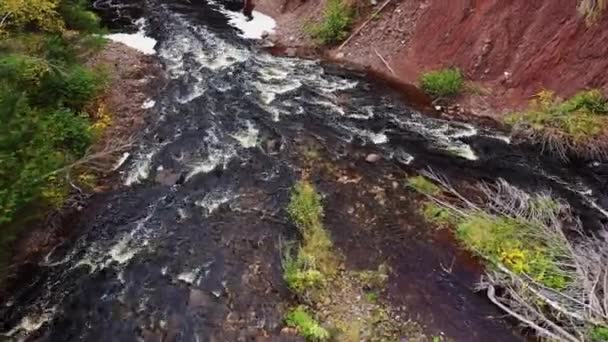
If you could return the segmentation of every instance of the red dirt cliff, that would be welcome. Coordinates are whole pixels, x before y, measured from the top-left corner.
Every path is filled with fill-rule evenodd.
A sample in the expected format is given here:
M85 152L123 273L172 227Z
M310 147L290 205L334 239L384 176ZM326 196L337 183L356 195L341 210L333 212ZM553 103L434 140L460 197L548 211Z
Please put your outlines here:
M593 87L608 91L608 13L590 26L577 10L577 0L449 0L392 0L389 5L340 51L336 47L330 52L336 57L389 73L388 69L381 61L378 54L383 57L401 80L414 83L422 71L448 66L457 66L483 90L463 96L462 102L476 112L490 115L525 104L531 96L543 89L550 89L563 96L568 96L581 89ZM256 9L275 17L279 27L274 39L286 46L309 46L314 44L306 35L303 26L309 21L320 18L326 0L257 0ZM355 28L362 24L381 4L374 5L357 3L359 14Z

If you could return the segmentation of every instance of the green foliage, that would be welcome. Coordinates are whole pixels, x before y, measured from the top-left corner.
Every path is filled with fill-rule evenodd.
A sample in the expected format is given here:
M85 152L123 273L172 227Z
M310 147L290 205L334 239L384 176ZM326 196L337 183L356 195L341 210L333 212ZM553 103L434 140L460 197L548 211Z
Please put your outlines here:
M449 68L429 72L422 74L419 80L420 87L429 95L435 98L446 98L455 96L459 94L464 86L464 79L462 74L457 68Z
M511 114L506 117L506 123L513 125L525 125L536 131L552 131L576 142L582 142L588 139L605 135L608 122L608 99L602 95L599 90L580 91L567 101L557 98L553 92L547 91L540 92L530 104L529 109L525 112Z
M58 8L58 11L63 19L66 28L83 32L92 33L96 33L100 32L100 19L96 14L88 10L87 9L87 0L62 0Z
M11 35L0 42L0 139L0 224L5 224L13 219L17 211L33 202L53 207L61 205L68 193L65 178L55 172L82 156L93 140L90 117L82 111L94 99L105 84L105 75L98 71L88 69L79 64L78 57L85 49L79 42L87 40L77 34L67 38L58 34L46 34L17 31L22 27L13 20L10 25ZM16 5L22 10L32 10L29 6L41 6L49 10L58 10L59 2L43 1L20 2L11 0L0 5L5 10L10 6L11 14L17 16ZM24 23L25 27L41 29L35 16L28 14L31 22Z
M48 179L53 171L74 160L83 154L91 141L88 118L66 109L59 108L50 110L37 109L28 105L26 95L16 93L6 85L0 87L0 119L3 123L0 128L0 224L11 220L15 211L35 198L52 200L56 204L58 192L50 190L61 188L60 179Z
M589 336L591 342L603 342L608 341L608 327L604 326L596 326L591 329Z
M441 188L423 176L416 176L412 177L409 177L407 181L409 187L423 194L434 196L438 195L442 192Z
M333 44L341 41L347 38L352 22L352 11L349 5L342 0L328 0L323 13L323 17L320 23L311 24L306 28L309 32L311 36L319 41L323 44Z
M441 226L452 225L457 221L457 217L448 209L439 205L434 202L425 202L422 209L422 213L425 219L430 222L437 224Z
M104 86L106 79L105 75L100 71L88 69L77 64L66 69L61 69L48 73L42 78L40 87L37 92L33 94L35 103L42 106L47 106L52 105L68 107L77 110L82 110Z
M64 26L63 22L57 10L59 4L59 0L3 0L0 4L0 18L6 18L0 28L0 33L15 30L19 30L28 27L32 27L43 31L54 32L59 32L63 30Z
M291 250L287 249L284 253L283 258L284 277L289 287L297 293L302 293L308 289L318 287L325 283L326 279L336 273L338 261L332 250L333 244L327 232L322 225L323 211L320 196L311 184L305 181L300 181L293 188L289 205L287 210L291 218L297 225L302 235L302 241L294 256Z
M562 289L567 285L569 280L560 269L560 257L562 253L560 246L543 244L535 236L537 228L528 221L523 221L504 216L495 216L483 213L472 213L468 217L464 218L457 224L457 236L467 249L474 251L484 257L496 262L502 263L512 271L518 273L525 273L537 281L553 289Z
M309 257L300 249L294 257L288 248L284 253L282 262L284 274L283 277L290 289L299 294L303 294L306 290L321 287L326 281L325 276L313 266Z
M304 337L308 341L327 341L330 337L330 333L317 322L306 310L303 306L299 306L288 313L285 319L286 324L297 329L299 334Z
M322 208L320 195L316 192L312 184L304 181L300 181L293 188L289 205L287 210L291 218L302 231L306 230L311 227L320 226L323 215L323 208Z

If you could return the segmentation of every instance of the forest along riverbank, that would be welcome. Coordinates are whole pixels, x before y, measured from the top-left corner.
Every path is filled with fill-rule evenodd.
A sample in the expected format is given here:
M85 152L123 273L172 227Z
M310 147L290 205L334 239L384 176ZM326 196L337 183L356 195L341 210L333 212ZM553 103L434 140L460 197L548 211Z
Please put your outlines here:
M416 205L420 197L406 186L406 178L428 168L439 172L453 183L504 180L531 192L549 190L568 201L589 229L599 229L605 221L601 179L591 165L568 166L509 144L508 137L471 124L434 118L411 108L394 91L359 74L314 61L271 56L258 48L239 27L233 13L217 3L199 4L150 0L143 2L142 17L121 18L118 22L143 20L148 34L158 41L155 49L167 72L167 87L152 100L150 117L140 138L120 170L122 186L94 196L77 223L78 238L54 249L14 288L11 298L0 307L0 333L13 340L173 340L298 340L291 329L285 329L284 316L299 300L289 290L283 278L281 242L298 239L297 231L286 210L290 203L291 187L302 178L312 183L321 195L325 214L323 222L338 253L343 254L342 271L363 271L386 265L388 278L374 299L388 316L377 317L375 322L412 320L413 328L401 336L422 340L511 341L523 339L503 319L503 314L482 295L473 291L481 270L475 259L458 250L449 233L428 229ZM319 317L337 306L332 301L319 303ZM347 312L350 321L369 314Z

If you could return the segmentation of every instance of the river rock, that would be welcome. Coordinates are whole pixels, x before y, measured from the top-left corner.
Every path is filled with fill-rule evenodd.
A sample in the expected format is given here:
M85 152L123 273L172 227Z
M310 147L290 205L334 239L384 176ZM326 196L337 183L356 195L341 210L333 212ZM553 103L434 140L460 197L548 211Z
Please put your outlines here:
M290 47L285 50L285 54L289 57L295 57L297 53L296 49L292 47Z
M210 295L203 291L196 289L191 289L190 292L189 297L188 306L192 308L195 307L203 307L208 306L212 301L212 297L211 299Z
M377 154L373 153L370 154L369 153L365 159L365 160L370 163L374 163L378 162L381 158L381 156Z
M170 186L176 184L180 179L180 174L168 169L167 170L163 169L158 172L157 173L155 178L156 182L161 183L159 184Z

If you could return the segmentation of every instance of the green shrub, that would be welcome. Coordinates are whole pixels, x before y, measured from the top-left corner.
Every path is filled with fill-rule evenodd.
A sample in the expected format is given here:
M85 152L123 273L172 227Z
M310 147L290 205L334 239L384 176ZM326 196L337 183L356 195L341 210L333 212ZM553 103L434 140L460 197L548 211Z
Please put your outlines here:
M287 210L291 218L301 230L320 225L323 214L323 209L321 203L321 198L312 185L308 182L300 181L293 188L289 205Z
M13 88L15 92L30 91L38 87L43 77L48 73L50 68L48 64L45 60L36 57L18 54L10 54L0 57L0 80L4 81L6 85L11 84L11 88Z
M36 104L43 106L54 105L63 106L78 110L82 110L104 86L106 81L106 77L101 71L91 70L79 65L75 65L62 70L55 70L46 74L41 81L41 86L34 96Z
M591 341L594 342L603 342L608 341L608 327L602 326L596 326L591 329L590 336L589 336Z
M29 106L26 97L22 94L16 94L6 85L0 88L0 118L3 123L0 128L0 224L11 220L15 211L35 198L46 199L53 198L55 203L57 199L57 192L50 196L52 187L60 188L59 179L51 183L47 177L54 171L81 156L89 145L91 141L88 118L65 109L59 109L47 112Z
M307 290L321 287L326 281L325 277L319 270L315 269L309 257L300 249L294 257L291 250L287 249L283 254L282 267L283 265L283 277L290 289L299 294L303 294Z
M464 82L463 76L459 70L455 68L450 68L448 69L443 69L435 71L432 71L422 74L419 80L420 87L429 95L435 98L446 98L455 96L459 94L463 88Z
M441 188L423 176L415 176L413 177L409 177L407 181L408 186L413 189L421 193L434 196L438 195L442 192Z
M472 213L467 217L461 220L457 226L457 236L467 249L471 250L495 262L500 262L514 272L527 274L537 281L553 289L563 289L568 283L569 279L564 276L560 269L560 259L561 253L559 246L547 245L535 238L536 228L531 223L504 216L494 216L482 213Z
M321 22L309 25L306 29L314 39L316 39L323 44L331 44L339 42L347 38L352 22L352 9L342 0L328 0L326 4Z
M287 314L285 321L288 326L296 328L299 334L304 337L308 341L327 341L330 337L330 333L317 322L306 310L303 306L299 306Z
M66 28L88 33L96 33L100 32L100 19L96 14L88 10L87 9L87 1L83 0L63 0L60 4L58 11L64 21Z

